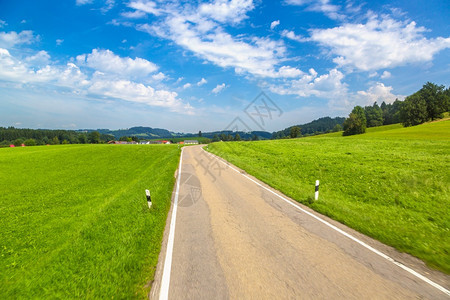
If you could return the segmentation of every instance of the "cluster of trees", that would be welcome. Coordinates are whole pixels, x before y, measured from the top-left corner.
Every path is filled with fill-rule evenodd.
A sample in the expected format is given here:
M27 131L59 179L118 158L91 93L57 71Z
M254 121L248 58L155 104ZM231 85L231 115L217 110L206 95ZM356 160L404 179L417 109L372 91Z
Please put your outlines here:
M101 134L97 131L87 132L81 132L66 130L55 130L33 129L20 129L12 127L5 128L0 126L0 147L6 147L12 144L16 146L19 146L23 144L27 146L44 145L48 144L52 145L59 144L75 144L98 143L105 143L115 138L111 135Z
M373 127L398 123L402 123L405 126L412 126L443 117L443 113L449 111L450 101L450 87L446 89L443 85L439 86L433 83L427 82L420 90L410 96L406 97L404 101L395 100L391 105L384 102L379 107L376 101L372 106L367 106L363 108L359 106L354 107L348 118L344 121L344 131L343 135L351 135L364 133L367 127Z

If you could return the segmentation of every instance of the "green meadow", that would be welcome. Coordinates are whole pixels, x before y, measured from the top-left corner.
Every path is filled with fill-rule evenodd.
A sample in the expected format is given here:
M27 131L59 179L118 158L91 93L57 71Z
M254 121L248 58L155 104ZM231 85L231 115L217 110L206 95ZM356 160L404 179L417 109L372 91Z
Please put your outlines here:
M63 145L0 149L0 299L27 298L146 298L151 286L161 245L162 237L175 180L174 175L179 159L180 151L176 145ZM151 189L153 208L149 210L145 196L145 189Z
M354 136L343 137L342 132L306 138L270 141L215 143L209 145L209 151L222 157L292 198L309 206L315 210L398 249L411 254L423 260L429 265L450 274L450 120L406 128L396 125L370 128L366 134ZM320 193L318 201L314 201L314 183L320 179Z

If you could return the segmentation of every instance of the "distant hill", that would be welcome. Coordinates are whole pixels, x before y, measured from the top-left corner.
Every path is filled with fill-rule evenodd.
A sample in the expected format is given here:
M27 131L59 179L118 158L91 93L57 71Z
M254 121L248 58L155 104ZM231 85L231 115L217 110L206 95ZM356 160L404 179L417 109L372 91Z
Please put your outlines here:
M345 117L338 117L332 118L328 117L324 117L305 124L291 126L282 130L273 133L273 138L281 138L286 137L290 135L290 131L292 127L296 126L301 128L301 135L305 136L306 135L313 135L317 134L326 133L330 131L337 125L342 126L345 120Z
M115 139L119 139L120 137L127 136L135 136L141 139L167 138L170 138L178 135L165 129L146 127L139 126L137 127L132 127L128 129L111 130L109 129L96 129L78 130L85 132L97 131L102 134L112 135Z
M111 130L107 129L93 129L77 130L81 132L86 132L97 131L102 134L114 136L115 139L125 136L135 136L140 138L138 139L163 139L182 138L186 138L197 137L199 133L176 133L165 129L146 127L138 126L140 127L132 127L128 129ZM251 139L255 134L260 139L269 139L273 136L270 132L260 131L245 132L220 131L216 131L212 132L203 132L201 136L212 139L216 134L219 138L224 133L226 136L231 135L234 137L238 132L242 139Z

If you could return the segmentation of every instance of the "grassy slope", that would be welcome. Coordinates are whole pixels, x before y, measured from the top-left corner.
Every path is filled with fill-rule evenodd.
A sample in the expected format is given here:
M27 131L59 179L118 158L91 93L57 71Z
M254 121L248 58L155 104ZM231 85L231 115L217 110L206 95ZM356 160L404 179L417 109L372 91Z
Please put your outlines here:
M407 128L395 125L371 129L367 134L348 137L339 136L335 133L307 138L271 141L223 143L214 143L209 146L210 151L221 156L291 197L310 206L314 209L398 249L414 255L424 260L430 265L450 274L450 174L448 170L450 155L450 120ZM311 203L316 178L321 181L319 202Z
M174 175L180 152L176 146L151 146L69 145L71 146L32 147L9 149L0 149L0 251L0 299L19 298L145 298L150 288L149 282L153 279L174 182ZM149 212L144 192L147 187L151 189L154 208Z

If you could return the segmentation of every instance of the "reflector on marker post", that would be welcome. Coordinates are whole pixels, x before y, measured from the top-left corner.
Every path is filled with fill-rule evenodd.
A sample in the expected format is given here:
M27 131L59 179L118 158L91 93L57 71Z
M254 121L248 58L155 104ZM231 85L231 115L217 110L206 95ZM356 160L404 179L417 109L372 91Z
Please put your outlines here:
M145 191L148 204L148 205L150 209L152 205L150 192L147 188Z
M316 180L315 187L315 199L317 202L319 195L319 180Z

